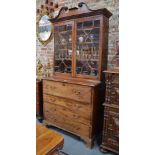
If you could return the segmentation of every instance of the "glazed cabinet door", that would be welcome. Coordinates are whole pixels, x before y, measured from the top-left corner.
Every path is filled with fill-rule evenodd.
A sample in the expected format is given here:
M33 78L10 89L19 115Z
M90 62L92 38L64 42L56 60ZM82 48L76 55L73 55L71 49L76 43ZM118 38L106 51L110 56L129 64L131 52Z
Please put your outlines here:
M73 21L68 21L70 22L66 22L55 24L54 27L54 72L55 74L60 73L67 75L72 74L72 63L73 43L72 44L73 38Z
M75 38L76 44L76 76L78 77L82 76L84 79L84 77L89 78L97 78L99 73L99 67L101 46L100 47L101 39L101 26L102 24L101 17L91 17L86 18L78 19L75 24L76 30L76 40Z

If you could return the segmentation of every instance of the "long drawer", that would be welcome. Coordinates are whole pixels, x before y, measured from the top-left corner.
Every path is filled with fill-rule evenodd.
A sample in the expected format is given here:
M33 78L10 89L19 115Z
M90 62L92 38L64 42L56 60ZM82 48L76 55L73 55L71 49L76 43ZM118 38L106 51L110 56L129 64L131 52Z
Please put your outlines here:
M59 107L64 110L67 111L71 112L75 114L77 114L85 118L87 119L85 120L90 120L91 116L91 109L92 111L91 107L92 105L87 103L79 102L73 100L69 100L64 98L53 96L54 95L43 94L43 98L44 102L49 103L51 105L53 105Z
M54 104L44 103L44 112L46 116L46 112L51 113L51 115L53 115L59 117L63 117L73 121L88 125L92 124L91 123L90 117L88 117L88 115L83 114L83 115L76 113L62 106L59 106Z
M44 80L43 83L43 93L50 94L56 96L64 97L70 99L71 99L82 102L91 103L91 87L87 86L85 86L73 84L63 82L59 82L53 81Z
M91 133L91 127L89 126L78 122L70 119L67 117L62 116L61 114L57 115L56 115L50 111L46 110L45 109L44 118L48 123L56 126L61 128L65 130L73 133L80 136L86 137L90 137Z

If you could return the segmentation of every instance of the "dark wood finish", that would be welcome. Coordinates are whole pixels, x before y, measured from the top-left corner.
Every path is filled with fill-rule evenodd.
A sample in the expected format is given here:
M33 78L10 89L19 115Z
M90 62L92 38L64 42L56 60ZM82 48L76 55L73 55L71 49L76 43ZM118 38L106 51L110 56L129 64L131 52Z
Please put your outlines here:
M106 46L107 42L108 26L108 19L112 14L106 9L92 10L88 8L86 4L82 3L79 3L78 8L69 9L65 7L61 9L57 17L51 20L54 25L54 75L51 77L43 79L44 124L56 126L62 129L81 137L86 143L86 147L92 147L94 139L97 134L101 134L101 107L103 100L103 96L101 93L103 90L103 83L100 81L103 79L103 75L102 71L106 69L107 50ZM85 74L88 70L86 65L88 65L90 70L89 74ZM81 36L83 37L83 41L79 41ZM77 70L80 68L80 72ZM89 35L93 35L92 37ZM81 65L82 67L78 67Z
M55 131L50 130L39 124L37 124L36 127L36 155L57 155L60 149L62 149L64 142L64 137L58 133L54 132Z
M106 97L104 105L103 103L104 109L104 117L103 138L102 143L100 147L102 152L111 151L117 153L119 153L119 73L116 71L107 71L105 72L106 78Z
M40 80L36 80L36 115L40 117L43 117L43 106L42 91L42 81Z

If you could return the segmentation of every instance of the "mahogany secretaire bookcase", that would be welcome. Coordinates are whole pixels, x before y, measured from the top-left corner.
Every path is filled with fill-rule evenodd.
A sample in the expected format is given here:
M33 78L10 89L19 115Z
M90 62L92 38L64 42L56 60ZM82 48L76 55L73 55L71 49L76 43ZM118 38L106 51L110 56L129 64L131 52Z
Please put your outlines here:
M84 2L78 4L78 7L69 9L66 7L61 8L57 17L50 19L54 26L54 73L52 77L44 78L43 81L43 89L44 123L48 125L52 125L62 129L79 136L86 142L86 146L91 147L93 143L93 140L96 134L100 132L100 127L102 123L100 125L100 107L102 103L102 97L101 90L102 82L103 78L102 71L106 69L106 65L108 34L109 17L112 15L107 9L92 10L88 8L88 7Z

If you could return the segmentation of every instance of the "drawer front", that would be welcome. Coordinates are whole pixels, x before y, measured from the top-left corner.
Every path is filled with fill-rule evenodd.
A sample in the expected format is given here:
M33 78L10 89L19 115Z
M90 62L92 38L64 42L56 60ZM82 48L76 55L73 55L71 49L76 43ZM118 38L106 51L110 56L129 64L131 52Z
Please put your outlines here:
M91 130L90 126L86 125L70 119L68 117L64 117L63 115L57 113L57 114L52 112L55 110L51 111L45 108L44 111L44 117L45 121L46 121L51 124L61 128L65 130L73 133L80 136L86 137L90 137L91 131Z
M82 117L87 121L90 123L91 117L91 109L92 111L91 107L92 108L90 104L81 102L79 102L72 100L63 98L50 95L46 94L43 95L44 102L51 104L49 105L54 105L54 106L59 108L59 107L65 111L75 113L73 114L77 114Z
M61 82L50 81L44 80L43 83L43 93L47 94L51 94L51 95L63 97L71 99L82 102L91 103L91 87L85 86L80 85L72 84Z
M87 116L83 114L84 115L78 114L76 111L76 113L72 111L65 107L53 104L45 103L44 104L44 108L45 112L44 110L45 114L47 110L48 112L52 113L52 115L60 117L60 116L70 120L84 124L89 125L91 124L90 117L89 118L87 114Z

